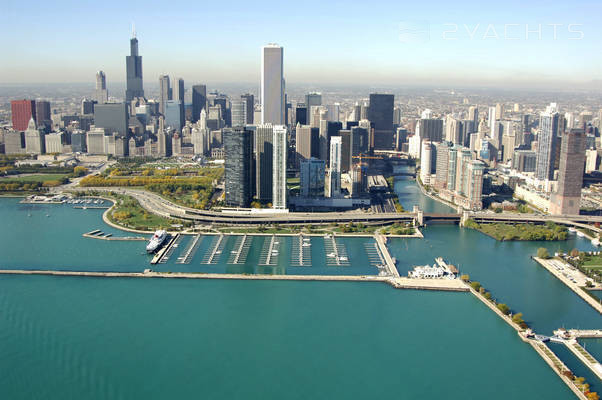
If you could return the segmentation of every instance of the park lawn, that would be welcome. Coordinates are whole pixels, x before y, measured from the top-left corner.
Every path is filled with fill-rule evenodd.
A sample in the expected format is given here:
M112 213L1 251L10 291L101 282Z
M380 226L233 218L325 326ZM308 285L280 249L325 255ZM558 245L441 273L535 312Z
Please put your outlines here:
M35 175L17 176L12 177L8 175L5 179L15 182L38 182L55 181L59 181L65 178L69 178L70 174L33 174Z
M116 196L111 196L116 198L116 203L114 207L111 211L108 216L111 221L125 227L140 230L154 230L160 228L168 229L171 225L181 223L178 221L162 217L148 212L141 207L137 200L129 196L118 195Z

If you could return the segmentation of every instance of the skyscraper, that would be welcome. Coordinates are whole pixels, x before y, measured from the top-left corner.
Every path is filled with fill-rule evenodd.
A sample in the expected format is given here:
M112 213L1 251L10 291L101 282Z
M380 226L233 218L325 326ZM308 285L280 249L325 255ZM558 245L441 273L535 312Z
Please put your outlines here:
M275 44L270 44L262 48L261 77L261 106L262 124L269 123L276 125L281 125L285 124L285 105L283 67L283 48Z
M181 101L183 105L184 103L184 99L185 91L184 80L181 78L175 78L174 81L173 94L172 99Z
M317 159L312 157L311 159L305 160L300 163L300 195L303 197L309 197L313 198L320 197L324 197L325 193L325 161Z
M303 160L313 157L319 158L320 146L319 129L306 125L305 126L297 125L295 130L296 134L296 148L297 166Z
M241 99L245 100L246 106L246 124L253 124L254 122L254 95L248 93L246 94L241 95Z
M11 101L11 107L12 125L14 130L19 131L25 131L28 127L29 122L32 117L35 122L36 120L36 109L34 100L27 100L15 100Z
M98 71L96 74L96 83L95 100L100 104L108 102L108 93L106 85L106 77L104 71Z
M274 137L274 126L271 124L262 124L257 126L255 133L255 150L256 154L255 165L256 170L255 175L256 195L257 199L266 202L272 201L273 191L273 177L274 145L273 141Z
M165 115L165 103L173 98L172 97L170 83L170 79L168 75L161 75L159 78L159 112L163 115ZM194 100L194 91L193 93L193 102Z
M252 174L251 170L252 164L252 138L253 132L242 127L237 127L223 130L224 151L227 156L225 158L225 201L227 205L238 207L248 207L252 196Z
M307 110L308 115L311 111L313 105L317 107L322 105L322 97L321 93L313 92L312 92L305 95L305 103Z
M138 53L138 41L135 35L135 31L130 41L130 55L126 57L126 102L128 103L137 97L144 97L142 67L142 58Z
M232 126L245 126L247 123L247 104L246 100L241 98L240 100L231 100L231 106Z
M547 108L545 112L541 113L538 137L537 161L535 177L540 180L553 180L554 176L554 169L556 150L558 144L559 120L559 115L556 103L552 103Z
M386 94L370 94L370 105L368 111L368 118L374 125L373 148L379 150L389 150L394 149L393 120L394 95Z
M45 142L44 133L38 129L35 122L33 118L30 118L27 129L25 131L25 148L27 154L45 154Z
M276 125L273 129L273 183L272 205L274 209L286 209L287 205L287 189L286 184L287 152L288 148L287 143L287 128L283 125Z
M126 103L106 103L104 104L97 104L94 109L94 123L95 127L104 129L108 135L112 135L116 131L119 136L123 137L127 136L128 128L128 121L129 117L128 112L128 108Z
M550 201L550 214L574 215L578 215L580 210L581 191L582 187L585 156L585 146L586 136L583 129L572 129L563 134L560 155L559 173L558 184L556 192L552 194Z
M339 197L341 193L341 159L342 139L339 135L331 138L330 145L330 172L330 197Z
M165 105L165 125L174 129L179 132L181 132L184 125L184 106L182 101L178 100L168 100Z
M49 132L52 126L50 102L45 100L35 100L36 116L36 123L38 127L47 130Z
M199 120L200 116L201 110L206 108L207 95L206 90L206 85L197 84L192 86L192 121L195 122Z

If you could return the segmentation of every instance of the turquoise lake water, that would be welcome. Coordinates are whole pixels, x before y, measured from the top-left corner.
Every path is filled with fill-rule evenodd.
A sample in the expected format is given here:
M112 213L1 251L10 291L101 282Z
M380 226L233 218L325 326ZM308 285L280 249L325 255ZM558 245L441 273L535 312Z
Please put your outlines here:
M412 399L517 398L575 398L530 346L521 342L515 332L476 299L467 294L396 290L385 284L374 283L113 279L0 276L0 363L6 373L0 374L0 399L58 398L62 399L143 398L369 398L396 397ZM591 249L589 241L574 236L565 242L498 242L477 232L450 225L435 225L424 229L425 239L390 239L388 246L403 276L413 266L431 263L440 255L480 282L498 298L523 315L538 332L548 333L560 327L602 328L601 316L548 272L530 259L539 246L554 250ZM105 226L101 219L102 210L77 210L68 205L20 205L17 199L0 199L0 216L6 228L0 232L1 267L25 269L45 268L108 271L139 271L149 267L149 258L144 252L145 242L117 242L83 238L81 234L97 228L120 237L132 235ZM328 266L324 237L311 238L311 267L291 267L292 239L283 237L276 267L257 266L265 238L255 237L245 263L241 265L227 264L238 238L229 236L216 265L202 265L203 257L212 246L213 236L203 238L189 265L176 263L192 239L185 236L167 262L153 267L157 270L217 272L339 274L377 274L377 268L370 264L366 249L374 239L336 238L349 255L349 267ZM433 213L450 211L422 195L413 182L400 178L395 189L404 191L403 206L409 210L414 203ZM598 379L562 346L550 346L577 375L585 376L595 390L602 390ZM585 340L587 350L602 358L600 340Z

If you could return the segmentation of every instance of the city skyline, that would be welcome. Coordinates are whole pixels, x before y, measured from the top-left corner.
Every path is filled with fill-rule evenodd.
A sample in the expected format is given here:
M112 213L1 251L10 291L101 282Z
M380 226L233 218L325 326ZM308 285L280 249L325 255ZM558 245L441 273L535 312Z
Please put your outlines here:
M600 34L594 16L601 6L582 1L572 5L557 4L546 10L536 4L521 7L521 17L514 16L515 1L497 9L471 10L469 18L461 12L470 7L470 2L452 6L441 4L426 10L417 5L379 3L373 4L320 5L321 14L308 19L308 11L286 13L287 7L275 8L267 1L242 16L228 15L228 11L210 4L198 11L207 16L200 28L195 18L195 6L184 1L166 11L141 13L139 5L127 5L115 16L110 3L98 11L95 20L86 19L80 36L74 37L72 32L84 22L73 18L69 30L60 29L53 23L53 35L45 35L50 23L29 24L26 33L10 34L0 50L13 56L0 67L0 83L63 82L88 82L97 70L105 71L108 82L126 82L122 59L129 52L122 39L130 34L132 22L136 23L140 45L140 54L144 56L146 81L156 81L159 75L167 73L192 81L215 82L259 82L260 69L257 48L274 41L287 49L286 82L348 84L407 84L496 85L534 87L549 84L565 87L593 84L602 87L602 56L592 51ZM13 32L27 14L22 5L9 1L3 22L7 32ZM315 21L326 28L300 37L289 28L297 22ZM64 3L47 10L49 15L77 16L86 11L86 6L70 9ZM167 35L153 27L158 16L164 20L179 22L180 29ZM254 21L266 15L269 9L273 23L257 28ZM44 59L45 69L44 80L36 73L40 58ZM112 30L99 24L110 13ZM202 34L211 31L221 34L209 36ZM390 11L383 17L383 7ZM358 31L356 22L365 28ZM177 13L171 9L191 11ZM36 46L27 40L35 38ZM588 62L574 62L586 58Z

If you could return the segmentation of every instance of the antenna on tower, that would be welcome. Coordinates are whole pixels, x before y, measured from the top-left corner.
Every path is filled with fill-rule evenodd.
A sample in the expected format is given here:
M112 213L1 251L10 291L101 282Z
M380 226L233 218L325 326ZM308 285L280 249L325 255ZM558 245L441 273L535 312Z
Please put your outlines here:
M136 35L135 24L136 23L132 22L132 38L136 38Z

